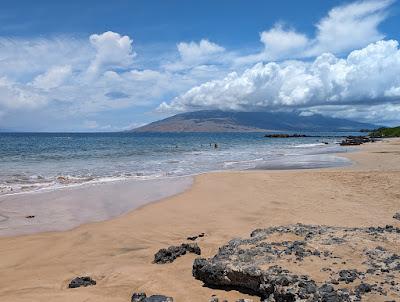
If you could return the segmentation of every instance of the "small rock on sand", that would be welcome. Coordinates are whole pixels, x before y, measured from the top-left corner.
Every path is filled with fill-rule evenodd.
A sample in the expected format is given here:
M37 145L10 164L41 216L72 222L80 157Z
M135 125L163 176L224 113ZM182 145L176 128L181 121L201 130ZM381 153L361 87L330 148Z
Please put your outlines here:
M173 302L173 298L171 297L166 296L162 295L154 295L147 297L146 294L142 292L143 293L133 293L131 300L131 302Z
M89 276L86 276L82 277L77 277L72 280L71 281L68 287L71 288L85 287L89 286L96 285L96 281L89 277Z

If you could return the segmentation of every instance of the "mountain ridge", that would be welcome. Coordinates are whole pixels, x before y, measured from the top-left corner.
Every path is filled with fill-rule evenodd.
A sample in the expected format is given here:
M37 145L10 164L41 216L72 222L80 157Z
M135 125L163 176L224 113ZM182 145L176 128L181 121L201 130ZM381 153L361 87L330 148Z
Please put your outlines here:
M272 132L279 131L358 131L365 128L372 129L376 128L376 125L349 120L324 116L319 114L315 114L306 116L293 112L242 112L211 110L198 111L181 113L128 131L131 132L264 132L268 131Z

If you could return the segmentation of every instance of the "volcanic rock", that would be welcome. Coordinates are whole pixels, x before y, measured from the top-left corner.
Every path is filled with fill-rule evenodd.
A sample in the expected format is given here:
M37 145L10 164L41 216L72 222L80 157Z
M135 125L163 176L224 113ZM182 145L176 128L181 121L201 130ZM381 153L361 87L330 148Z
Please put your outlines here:
M89 277L89 276L86 276L82 277L77 277L72 280L71 281L68 287L71 288L85 287L89 286L96 285L96 281Z
M154 256L154 263L160 264L171 263L177 258L186 254L187 253L193 253L199 255L201 254L201 250L199 246L195 243L192 243L188 244L184 243L179 246L171 246L166 249L160 249Z

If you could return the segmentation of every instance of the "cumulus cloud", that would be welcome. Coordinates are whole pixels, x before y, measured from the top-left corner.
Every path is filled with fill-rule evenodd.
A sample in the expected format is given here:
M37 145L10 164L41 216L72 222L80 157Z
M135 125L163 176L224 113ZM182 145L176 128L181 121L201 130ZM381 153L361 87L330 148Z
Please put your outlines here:
M365 104L393 101L398 99L388 97L396 94L400 85L400 78L397 73L400 68L400 52L397 41L390 40L373 43L362 49L353 51L344 59L337 58L332 54L324 54L317 57L313 62L295 61L287 61L280 63L259 63L239 74L235 72L220 80L214 80L195 87L175 98L169 103L161 103L159 110L185 111L194 109L211 108L226 110L250 110L263 109L298 108L322 105Z
M178 50L183 61L188 62L195 62L203 60L209 56L225 51L224 48L216 44L205 39L202 39L199 43L193 42L188 43L182 42L177 45Z
M221 55L225 52L225 48L206 39L203 39L198 42L191 41L190 43L185 42L181 42L177 44L177 49L179 53L179 60L165 64L164 67L169 70L180 70L194 67L199 65L216 63L217 61L221 62Z
M168 93L181 85L178 76L149 69L140 70L135 68L134 63L135 52L130 38L113 32L107 32L100 34L93 34L85 42L70 38L22 40L0 38L0 110L6 114L11 110L21 110L51 106L61 108L63 115L69 114L74 115L147 104L154 102L164 93ZM191 82L184 85L186 89L197 82Z
M387 10L394 0L368 0L366 1L360 1L336 7L330 10L327 15L316 24L316 32L314 37L310 37L305 34L297 32L295 29L285 27L284 24L277 24L271 29L264 31L260 34L260 39L264 46L264 50L258 53L237 58L236 63L242 64L291 58L301 58L317 56L325 52L340 54L362 47L384 38L384 34L379 31L378 27L387 17Z
M306 35L299 33L292 29L284 29L283 25L279 24L274 27L268 31L261 32L260 39L264 44L267 52L271 58L276 58L280 56L288 57L301 51L306 47L309 41Z
M133 63L133 59L136 54L133 50L132 41L128 36L121 36L120 34L109 31L101 34L92 34L89 39L91 44L96 50L96 56L92 61L88 69L88 73L91 75L96 75L101 71L113 69L125 69L131 67Z

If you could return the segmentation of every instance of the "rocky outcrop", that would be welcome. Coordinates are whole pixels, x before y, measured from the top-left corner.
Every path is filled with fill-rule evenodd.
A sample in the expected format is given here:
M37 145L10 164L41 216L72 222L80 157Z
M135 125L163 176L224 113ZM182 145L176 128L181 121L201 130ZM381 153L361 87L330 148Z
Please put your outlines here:
M96 281L92 279L92 278L88 276L83 276L85 277L77 277L72 280L71 281L68 287L71 288L85 287L89 286L96 285Z
M345 138L347 139L341 140L343 141L339 144L342 146L349 146L360 145L368 142L372 142L376 141L368 136L349 136Z
M177 258L186 254L187 253L193 253L199 255L201 254L201 250L199 246L195 243L192 243L188 244L184 243L179 246L171 246L166 249L160 249L154 256L154 263L160 264L171 263Z
M346 228L297 224L285 226L254 230L249 239L235 239L219 249L218 253L210 259L199 258L194 261L193 268L193 276L211 288L232 289L258 296L264 301L274 302L309 301L360 301L366 293L400 298L400 256L393 251L398 251L397 243L400 239L400 229L392 226L364 228ZM378 245L384 243L385 247Z
M132 297L131 298L131 302L173 302L173 298L171 297L166 296L162 295L154 295L147 297L145 293L133 293Z

